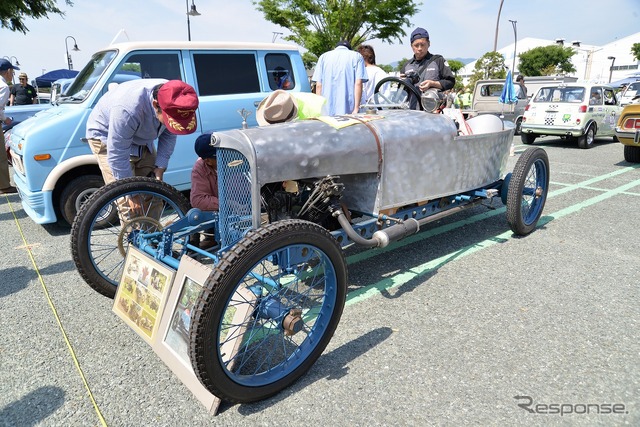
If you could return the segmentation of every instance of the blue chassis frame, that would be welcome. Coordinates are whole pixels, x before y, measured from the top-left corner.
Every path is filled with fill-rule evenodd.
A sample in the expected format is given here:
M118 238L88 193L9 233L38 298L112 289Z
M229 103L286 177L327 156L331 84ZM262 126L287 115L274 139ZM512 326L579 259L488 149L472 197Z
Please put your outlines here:
M182 245L181 256L189 250L206 257L210 258L217 264L220 258L232 245L220 248L215 252L209 252L187 243L189 235L209 229L214 227L216 240L219 241L218 212L206 212L193 208L187 212L186 216L167 227L161 231L147 234L134 231L130 238L133 245L156 259L177 270L180 262L179 258L175 258L174 243ZM422 205L400 210L392 215L380 215L364 212L354 212L371 219L352 224L353 229L364 238L371 238L377 230L390 226L394 221L412 218L418 221L427 217L478 201L491 199L496 193L489 194L489 190L497 190L502 200L506 205L507 190L512 173L508 173L503 180L499 180L485 187L449 196L445 196ZM343 249L354 243L347 235L346 230L340 229L331 232ZM248 220L252 219L247 215Z

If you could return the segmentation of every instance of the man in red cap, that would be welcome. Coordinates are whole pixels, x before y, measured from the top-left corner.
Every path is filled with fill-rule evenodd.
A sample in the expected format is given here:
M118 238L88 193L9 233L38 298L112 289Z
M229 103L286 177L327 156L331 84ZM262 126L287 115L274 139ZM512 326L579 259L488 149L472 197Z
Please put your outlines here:
M198 97L193 87L179 80L149 79L140 79L123 83L108 91L99 101L93 109L87 121L86 134L90 146L97 159L106 185L116 180L133 176L152 176L161 180L174 150L176 142L176 135L191 134L197 130L196 110L199 104ZM158 139L157 150L153 144Z

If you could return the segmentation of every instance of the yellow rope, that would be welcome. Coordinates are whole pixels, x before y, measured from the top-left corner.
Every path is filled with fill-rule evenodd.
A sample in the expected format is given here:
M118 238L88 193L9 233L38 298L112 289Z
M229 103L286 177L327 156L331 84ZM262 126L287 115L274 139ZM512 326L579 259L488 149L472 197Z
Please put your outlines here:
M30 247L26 240L22 229L14 211L12 205L7 196L5 196L21 237L27 250L33 266L36 272L43 289L47 301L52 311L74 363L77 369L98 417L102 426L107 427L107 424L97 404L77 358L74 350L69 340L66 332L63 326L54 304L50 297L47 287L39 270Z

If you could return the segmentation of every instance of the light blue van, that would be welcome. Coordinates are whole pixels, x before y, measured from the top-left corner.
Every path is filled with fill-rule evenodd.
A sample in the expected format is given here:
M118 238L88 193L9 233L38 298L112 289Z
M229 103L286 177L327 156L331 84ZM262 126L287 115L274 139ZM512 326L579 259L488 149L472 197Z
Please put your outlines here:
M95 158L84 141L86 121L93 107L110 86L132 79L151 78L179 79L193 86L199 96L198 131L192 135L178 136L176 147L163 179L181 191L190 189L190 173L197 157L193 149L194 141L201 132L218 131L242 127L241 110L249 113L246 121L249 126L256 126L255 113L259 102L277 87L278 75L284 68L289 74L293 83L288 90L310 92L310 86L300 53L296 46L268 43L182 42L132 42L112 45L94 54L89 62L54 106L17 125L12 131L10 141L15 180L25 212L37 223L44 224L58 222L70 224L82 202L104 183Z

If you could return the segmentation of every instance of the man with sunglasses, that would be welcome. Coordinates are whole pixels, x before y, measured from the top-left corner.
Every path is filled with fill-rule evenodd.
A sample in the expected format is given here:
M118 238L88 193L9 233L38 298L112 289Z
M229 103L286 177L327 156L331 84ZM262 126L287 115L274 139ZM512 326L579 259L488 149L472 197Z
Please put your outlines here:
M15 84L11 86L9 104L10 106L19 105L28 105L37 103L37 91L32 85L28 84L28 78L27 74L23 72L19 76L19 84Z

